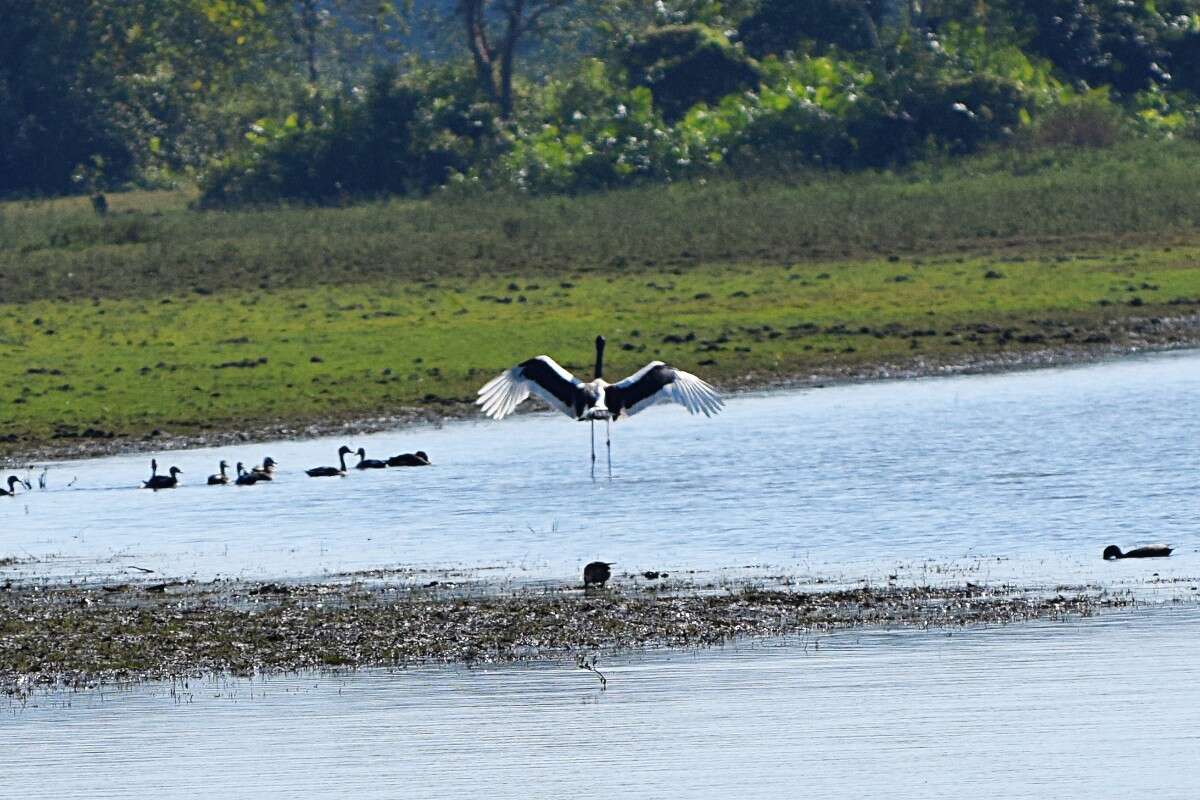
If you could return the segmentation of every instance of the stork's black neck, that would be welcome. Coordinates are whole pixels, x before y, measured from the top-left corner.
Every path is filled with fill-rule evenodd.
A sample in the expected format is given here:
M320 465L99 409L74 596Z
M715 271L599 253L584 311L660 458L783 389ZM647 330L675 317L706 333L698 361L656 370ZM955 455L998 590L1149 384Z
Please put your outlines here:
M603 360L605 344L605 340L603 336L597 336L595 343L596 347L595 379L600 379L603 375Z

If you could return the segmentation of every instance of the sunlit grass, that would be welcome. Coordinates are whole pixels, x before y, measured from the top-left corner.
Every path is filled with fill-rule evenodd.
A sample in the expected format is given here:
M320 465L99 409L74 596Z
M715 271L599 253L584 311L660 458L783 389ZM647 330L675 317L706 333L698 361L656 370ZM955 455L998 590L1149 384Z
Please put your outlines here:
M504 275L567 275L595 271L625 275L707 264L820 262L881 254L927 254L1124 239L1146 242L1193 233L1200 219L1200 146L1186 143L1157 147L1139 143L1137 148L1068 155L1012 152L906 175L824 175L740 183L727 180L645 188L578 197L533 198L491 195L383 202L338 209L280 208L260 211L202 212L188 210L187 193L140 193L110 196L110 214L99 219L85 197L48 203L0 203L0 285L6 302L59 298L152 297L178 293Z
M1200 299L1200 246L1022 255L851 260L828 263L707 265L630 272L392 280L298 289L230 290L208 295L34 302L0 305L0 343L7 356L0 364L0 433L28 442L86 428L137 436L155 428L181 433L279 420L303 421L385 413L415 405L434 406L473 399L474 390L499 369L543 351L582 373L590 368L592 338L599 332L610 337L610 375L629 373L651 358L661 358L728 385L837 367L923 357L950 358L1083 342L1087 332L1123 316L1179 313L1179 302Z

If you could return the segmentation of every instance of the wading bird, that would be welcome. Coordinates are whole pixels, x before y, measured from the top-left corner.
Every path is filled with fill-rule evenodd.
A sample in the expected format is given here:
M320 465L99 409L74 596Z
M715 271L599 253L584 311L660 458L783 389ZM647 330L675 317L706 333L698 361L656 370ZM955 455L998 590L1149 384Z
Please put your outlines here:
M27 490L31 490L31 485L26 481L22 480L16 476L10 476L7 481L8 490L0 489L0 496L16 496L16 485L23 485Z
M367 459L366 456L365 448L359 448L356 452L360 459L358 463L355 465L356 469L362 470L371 469L383 469L388 466L385 461L374 459Z
M157 475L156 471L157 467L156 462L152 461L152 476L149 480L144 482L143 488L147 488L157 490L162 489L175 488L178 484L178 474L182 474L183 471L176 467L172 466L169 471L170 475Z
M219 464L219 473L208 476L207 481L207 485L225 485L229 483L229 479L226 473L228 466L227 461L221 460Z
M594 477L595 461L594 422L605 419L609 474L611 478L611 423L624 415L633 415L652 405L669 402L678 403L694 414L703 413L707 418L719 412L724 404L713 387L693 374L673 368L660 361L652 361L634 374L612 385L603 379L604 336L597 336L595 343L596 350L595 377L590 383L581 381L545 354L525 361L499 375L481 388L476 402L487 416L500 420L514 411L517 406L532 394L573 419L592 422L592 472Z
M340 467L332 467L326 466L313 468L305 471L309 477L323 477L344 476L347 471L345 460L345 456L353 452L349 447L343 445L338 451Z
M391 457L386 462L388 467L400 467L421 466L432 465L425 451L418 451L414 453L406 453Z
M1145 558L1168 557L1174 549L1166 544L1154 544L1135 548L1124 553L1117 545L1111 545L1105 548L1103 555L1104 560L1113 560L1129 558Z

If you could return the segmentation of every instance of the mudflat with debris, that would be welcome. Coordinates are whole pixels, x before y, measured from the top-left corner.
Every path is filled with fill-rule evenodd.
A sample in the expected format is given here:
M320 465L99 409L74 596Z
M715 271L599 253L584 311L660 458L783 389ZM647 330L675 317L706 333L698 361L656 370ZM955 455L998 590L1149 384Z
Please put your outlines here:
M75 688L111 683L178 678L213 672L248 674L305 670L546 659L638 647L689 647L713 645L738 637L812 633L857 626L952 627L1084 615L1133 603L1129 597L1086 586L1053 592L970 585L958 587L869 587L807 591L747 584L720 588L620 586L583 591L568 585L513 590L396 586L385 582L289 584L235 581L95 585L8 584L0 588L0 691L18 695L46 688Z

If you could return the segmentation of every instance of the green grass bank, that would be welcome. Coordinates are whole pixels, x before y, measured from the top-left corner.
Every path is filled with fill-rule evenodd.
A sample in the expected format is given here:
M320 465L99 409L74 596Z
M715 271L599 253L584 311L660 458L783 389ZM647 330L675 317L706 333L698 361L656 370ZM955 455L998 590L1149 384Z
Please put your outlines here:
M937 173L816 178L808 182L674 186L575 198L444 198L331 209L276 209L233 213L191 212L186 193L111 196L109 216L99 219L83 199L0 205L0 454L25 454L94 441L98 446L138 442L156 430L182 436L393 415L412 408L457 411L489 376L523 357L547 351L571 368L588 370L594 334L609 335L614 377L659 357L732 388L811 374L856 375L880 364L951 363L1045 351L1193 341L1187 321L1200 311L1200 148L1182 147L1151 153L1086 153L1064 161L1047 154L1002 154Z

